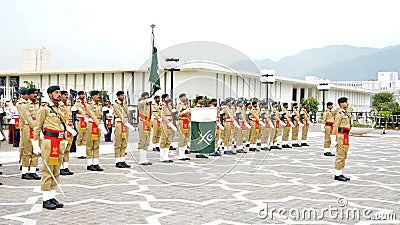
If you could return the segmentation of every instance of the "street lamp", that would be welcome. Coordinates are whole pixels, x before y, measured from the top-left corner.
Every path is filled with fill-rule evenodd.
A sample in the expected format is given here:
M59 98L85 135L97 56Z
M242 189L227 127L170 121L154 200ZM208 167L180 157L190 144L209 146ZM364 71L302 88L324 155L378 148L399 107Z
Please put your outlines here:
M329 85L330 80L324 80L317 86L317 90L320 91L322 91L323 96L322 97L323 104L322 105L323 107L322 112L326 111L325 110L325 92L330 90L330 83Z
M172 72L171 73L171 77L170 84L171 82L170 98L172 101L172 105L174 104L173 101L174 100L173 97L173 88L174 90L173 81L173 72L176 71L180 71L180 69L177 69L173 67L165 70ZM168 58L164 61L168 62L172 62L177 63L179 60L179 58L174 58L170 57L172 58Z
M266 95L268 108L270 111L269 96L269 84L273 84L275 80L274 74L275 76L275 70L271 69L272 70L264 69L262 70L261 71L261 75L260 79L261 83L267 84L266 85Z

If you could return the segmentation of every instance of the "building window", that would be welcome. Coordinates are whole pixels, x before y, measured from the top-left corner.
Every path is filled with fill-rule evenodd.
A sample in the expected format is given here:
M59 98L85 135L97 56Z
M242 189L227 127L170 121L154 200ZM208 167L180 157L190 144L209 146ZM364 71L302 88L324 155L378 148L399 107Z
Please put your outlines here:
M305 89L303 88L301 88L300 93L300 101L304 101L303 100L305 97Z
M11 76L10 79L10 86L17 87L19 87L19 77L17 76Z
M6 77L0 77L0 86L5 87L6 85Z
M297 88L293 88L292 95L292 101L297 101Z

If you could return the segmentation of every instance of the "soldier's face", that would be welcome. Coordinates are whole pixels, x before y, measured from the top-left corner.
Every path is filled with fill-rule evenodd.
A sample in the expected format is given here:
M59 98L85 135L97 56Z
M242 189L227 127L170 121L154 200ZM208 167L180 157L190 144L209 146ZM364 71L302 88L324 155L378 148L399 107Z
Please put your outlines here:
M331 109L333 108L333 105L330 105L326 108Z
M61 95L61 101L66 102L68 99L68 93L64 93L66 94Z
M187 101L187 97L186 96L182 96L184 97L181 97L181 102L185 103Z
M99 100L100 96L98 93L97 95L93 95L92 97L93 101L97 103Z
M84 99L85 95L84 94L80 94L79 96L78 94L79 99Z
M160 102L160 98L156 98L154 99L157 104L161 103Z
M124 101L124 94L122 94L118 96L118 100L122 102Z
M37 95L35 91L33 94L28 95L30 100L36 100L37 96Z
M213 106L216 107L217 106L217 102L216 102L209 103Z
M345 102L340 104L341 108L346 109L347 109L348 105L348 102Z
M54 102L58 102L61 101L61 94L60 90L56 90L49 94L50 99Z

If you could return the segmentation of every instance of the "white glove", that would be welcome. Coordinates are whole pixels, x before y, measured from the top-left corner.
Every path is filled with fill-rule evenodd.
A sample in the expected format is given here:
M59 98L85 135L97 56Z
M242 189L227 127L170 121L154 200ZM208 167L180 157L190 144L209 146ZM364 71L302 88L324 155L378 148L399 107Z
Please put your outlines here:
M152 96L151 98L147 98L146 100L146 104L147 103L154 101L154 98Z
M87 123L89 122L88 118L86 117L85 116L84 122Z
M303 127L305 125L299 121L299 123L298 121L299 127Z
M280 125L282 126L286 126L286 123L282 122L284 121L279 121Z
M175 131L176 133L177 129L173 123L171 122L170 121L167 125L174 131Z
M289 123L292 128L295 127L295 126L292 121L289 121Z
M191 111L189 109L185 109L183 112L183 114L186 114L187 113Z
M249 123L245 122L245 126L249 129L251 129L251 125Z
M271 128L275 128L274 123L273 125L272 121L269 121L270 126Z
M217 126L223 131L225 129L224 126L219 123L217 123Z
M76 136L77 134L77 133L72 127L67 125L66 128L67 132L71 133L72 136Z
M131 124L129 122L125 122L124 125L129 128L129 129L134 131L135 129L135 127Z
M236 128L241 128L241 126L237 123L239 122L235 121L233 123Z
M262 121L260 119L259 124L260 124L264 127L266 127L266 124Z
M108 132L105 127L103 123L102 123L98 125L98 127L101 131L103 134L107 134Z
M157 119L161 124L162 121L161 117Z
M176 109L172 109L172 113L175 113L176 111Z
M39 155L41 152L41 150L39 146L39 141L37 140L32 140L33 152L35 154Z

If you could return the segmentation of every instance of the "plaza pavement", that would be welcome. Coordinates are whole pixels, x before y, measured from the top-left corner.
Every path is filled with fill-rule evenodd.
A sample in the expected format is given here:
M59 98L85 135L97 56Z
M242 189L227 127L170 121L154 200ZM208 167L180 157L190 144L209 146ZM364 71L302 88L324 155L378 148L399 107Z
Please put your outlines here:
M127 162L133 166L129 169L119 169L115 167L112 143L102 143L100 161L105 172L91 172L86 170L86 160L71 157L70 168L76 175L61 177L61 184L65 197L58 191L57 199L65 204L64 208L51 211L42 209L42 201L40 189L40 181L21 180L17 150L4 142L0 151L1 175L0 180L3 184L0 188L0 224L400 224L400 131L390 131L382 136L378 130L364 136L351 136L349 153L344 173L352 179L345 183L333 180L334 157L325 157L322 150L323 140L322 134L316 126L311 128L309 139L310 147L304 147L287 150L276 150L201 159L196 159L192 153L190 161L178 161L170 164L158 163L158 153L151 151L148 156L154 165L143 167L137 165L138 154L136 146L137 133L131 133L130 141L128 150L132 150L133 155L128 153ZM372 220L378 216L388 218L388 220Z

